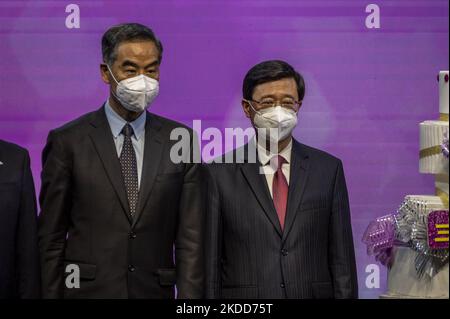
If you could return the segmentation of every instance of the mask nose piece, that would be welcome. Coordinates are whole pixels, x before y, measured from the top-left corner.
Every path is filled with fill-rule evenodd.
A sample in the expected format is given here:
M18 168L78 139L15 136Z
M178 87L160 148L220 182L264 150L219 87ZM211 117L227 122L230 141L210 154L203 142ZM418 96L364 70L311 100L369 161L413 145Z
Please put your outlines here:
M278 105L275 108L277 121L280 123L282 122L283 118L283 111L282 106Z

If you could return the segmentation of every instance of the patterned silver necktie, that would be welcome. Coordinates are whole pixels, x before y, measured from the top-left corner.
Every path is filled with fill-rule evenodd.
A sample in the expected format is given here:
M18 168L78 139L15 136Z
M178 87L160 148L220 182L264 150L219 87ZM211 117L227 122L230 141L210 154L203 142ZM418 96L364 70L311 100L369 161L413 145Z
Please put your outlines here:
M137 164L136 155L133 146L131 138L133 134L133 129L128 122L123 128L121 132L124 136L124 141L122 149L119 160L120 161L122 174L126 190L129 207L129 212L131 217L133 218L135 214L139 191L138 186L138 181Z

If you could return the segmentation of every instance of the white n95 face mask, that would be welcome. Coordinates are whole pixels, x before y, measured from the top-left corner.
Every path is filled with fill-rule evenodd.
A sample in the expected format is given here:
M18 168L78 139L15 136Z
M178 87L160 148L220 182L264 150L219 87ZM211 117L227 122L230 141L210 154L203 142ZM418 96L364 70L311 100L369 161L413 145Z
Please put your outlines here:
M277 129L278 133L277 136L270 136L270 139L278 142L285 139L293 130L297 124L297 114L294 110L290 110L279 106L272 107L259 111L255 110L250 102L251 106L255 112L255 115L253 120L256 127L262 129Z
M114 76L109 66L107 65L108 69L117 85L116 92L112 92L113 94L127 110L134 112L140 112L146 110L157 96L159 92L159 81L141 74L137 76L123 80L118 82Z

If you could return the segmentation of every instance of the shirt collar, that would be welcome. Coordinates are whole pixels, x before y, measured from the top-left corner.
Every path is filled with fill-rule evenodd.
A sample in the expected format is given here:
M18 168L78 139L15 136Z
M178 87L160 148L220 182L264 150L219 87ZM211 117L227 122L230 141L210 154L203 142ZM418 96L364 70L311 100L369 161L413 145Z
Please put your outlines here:
M116 113L109 103L109 98L105 103L105 110L106 116L110 126L114 138L117 138L120 134L127 121L122 118L121 116ZM146 113L145 110L137 119L129 123L132 126L134 134L137 140L141 138L145 131Z
M267 165L272 158L277 155L281 156L285 159L287 163L290 163L291 158L292 146L292 138L288 145L278 154L270 153L268 154L265 148L258 143L257 142L255 137L252 142L257 144L258 156L260 162L263 166Z

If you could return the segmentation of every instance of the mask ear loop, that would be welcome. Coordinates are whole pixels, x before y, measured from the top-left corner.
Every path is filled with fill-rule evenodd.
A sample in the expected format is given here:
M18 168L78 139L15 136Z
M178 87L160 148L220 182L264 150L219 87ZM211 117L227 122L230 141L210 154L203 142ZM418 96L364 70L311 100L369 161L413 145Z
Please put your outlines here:
M109 72L113 78L116 83L116 84L120 84L119 83L116 79L109 65L105 63L105 65L106 65Z
M244 99L244 101L248 103L254 112L259 115L262 116L262 113L261 112L256 110L253 106L251 102L251 101ZM262 128L258 128L256 132L257 137L259 134L259 130ZM266 136L267 132L263 135Z
M107 66L109 72L118 86L119 82L116 79L108 64L104 64ZM111 94L121 103L123 103L115 93L114 90L111 90Z
M260 115L261 115L261 112L256 110L253 106L250 100L248 100L244 99L244 101L248 103L254 112Z

